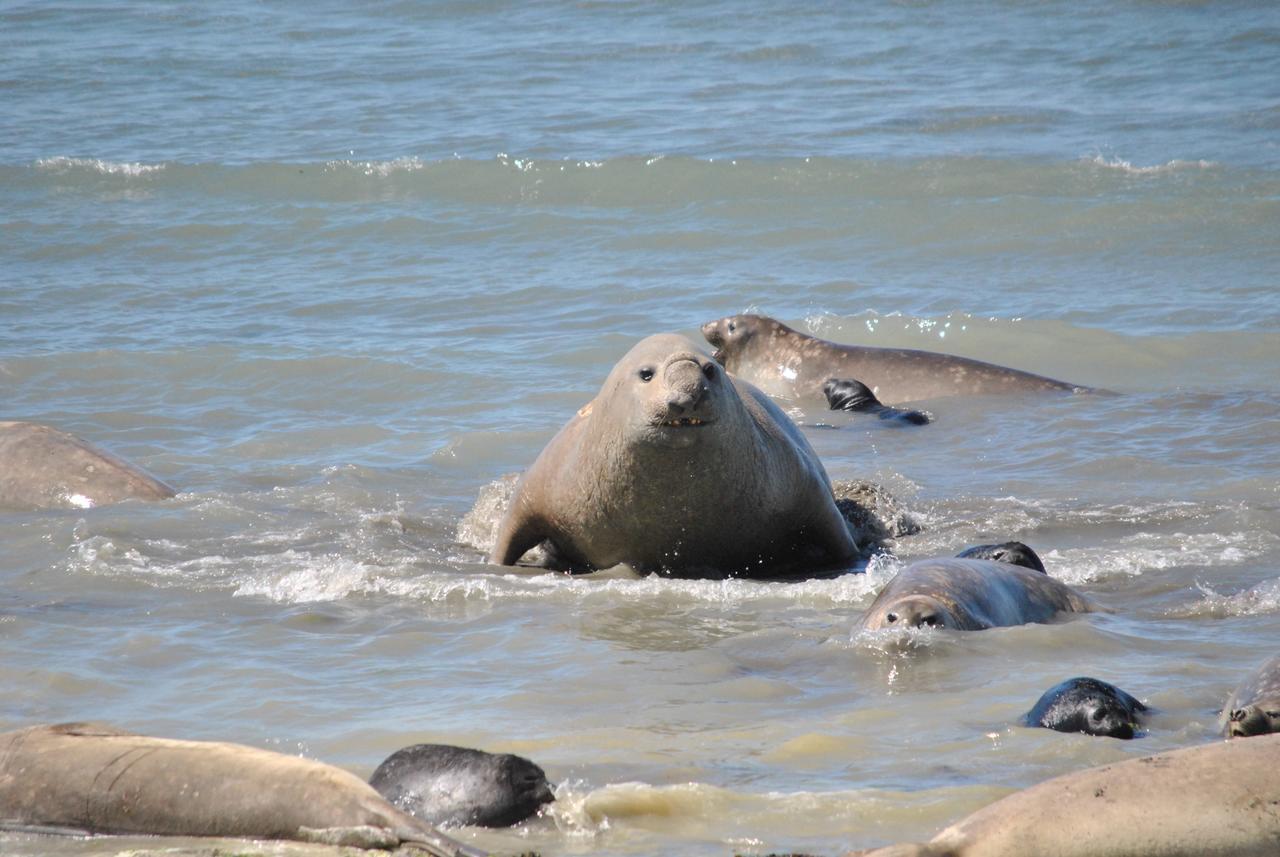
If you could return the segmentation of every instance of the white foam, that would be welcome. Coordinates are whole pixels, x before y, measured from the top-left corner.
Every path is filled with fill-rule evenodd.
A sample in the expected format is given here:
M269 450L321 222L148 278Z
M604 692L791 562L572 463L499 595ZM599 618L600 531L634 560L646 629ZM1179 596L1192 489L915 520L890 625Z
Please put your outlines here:
M35 165L37 169L53 172L64 173L74 169L85 169L107 175L121 175L131 177L137 177L164 170L166 165L106 161L101 159L90 159L59 156L51 158L37 160Z
M1147 166L1135 166L1129 161L1115 157L1107 158L1098 153L1085 159L1085 161L1099 167L1107 168L1134 175L1147 175L1193 169L1206 169L1216 166L1215 162L1201 159L1193 161L1177 159L1171 160L1163 164Z

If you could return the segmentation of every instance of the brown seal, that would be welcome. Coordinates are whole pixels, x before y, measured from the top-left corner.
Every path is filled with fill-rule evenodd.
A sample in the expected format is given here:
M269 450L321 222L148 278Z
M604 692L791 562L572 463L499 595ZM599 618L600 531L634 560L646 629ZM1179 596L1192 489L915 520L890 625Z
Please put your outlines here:
M1088 392L1088 388L977 360L923 350L843 345L801 333L774 319L757 315L737 315L705 323L701 329L704 336L716 349L715 356L729 372L756 385L769 394L785 398L824 399L824 386L830 379L858 379L881 402L889 406L903 402L952 396L1037 392Z
M74 723L38 726L0 734L0 827L97 833L227 837L317 841L385 848L411 844L441 857L483 857L483 853L445 836L426 823L396 808L355 775L321 762L231 743L174 740L138 735L99 724Z
M158 500L174 496L174 489L139 469L71 434L43 425L24 422L0 421L0 507L35 509L62 508L86 508L129 499Z
M927 843L855 852L847 857L1125 857L1267 857L1280 853L1280 734L1244 741L1222 742L1168 752L1066 774L1012 794L947 827Z
M1252 736L1280 732L1280 655L1276 655L1265 662L1236 688L1228 700L1222 712L1223 733L1229 738Z
M979 630L993 627L1048 622L1061 612L1090 612L1100 608L1070 587L1041 572L1009 563L982 559L942 558L915 562L902 569L882 590L855 627L855 631L876 630L892 627L943 627L955 630Z
M555 565L576 570L601 569L625 563L641 570L692 576L779 576L842 563L856 554L851 534L835 504L827 474L806 439L786 415L759 390L726 374L712 358L685 337L664 333L641 340L614 366L597 396L561 429L522 477L499 528L490 561L511 566L529 549L547 542Z

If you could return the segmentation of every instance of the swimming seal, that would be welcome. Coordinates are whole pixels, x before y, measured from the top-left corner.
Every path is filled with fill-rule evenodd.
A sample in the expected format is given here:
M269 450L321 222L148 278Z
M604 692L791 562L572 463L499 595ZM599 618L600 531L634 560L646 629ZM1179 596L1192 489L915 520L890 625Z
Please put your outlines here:
M1062 682L1046 691L1021 719L1022 725L1047 728L1062 732L1079 732L1091 735L1128 739L1133 738L1139 728L1140 715L1148 710L1144 704L1126 692L1108 683L1090 677L1078 677Z
M1012 794L947 827L927 843L853 852L846 857L1135 857L1264 857L1277 854L1280 834L1280 734L1243 741L1227 741L1173 751L1069 773Z
M370 779L370 785L395 806L433 825L476 825L490 827L507 827L524 820L555 799L542 769L530 760L511 754L494 754L474 749L436 744L416 744L397 751L380 764Z
M798 332L773 318L756 315L738 315L704 323L700 331L716 349L715 357L729 372L754 384L771 395L787 398L821 398L824 384L830 379L854 378L866 385L881 402L891 405L911 401L952 396L1039 392L1086 392L1088 388L981 361L923 350L842 345Z
M1229 698L1223 710L1222 722L1224 735L1229 738L1244 737L1280 732L1280 655L1276 655L1265 662L1236 688Z
M1040 572L1008 563L981 559L941 558L914 562L904 568L888 582L855 626L854 631L872 631L892 627L932 627L959 630L980 630L994 627L1047 622L1062 612L1089 612L1099 609L1091 601L1064 584Z
M37 726L0 734L0 826L82 831L86 833L229 837L312 841L386 848L409 843L440 857L483 857L484 853L454 840L394 806L352 773L315 761L231 743L175 740L138 735L100 724L72 723Z
M987 544L972 546L957 554L957 558L988 559L1017 565L1047 574L1046 568L1038 555L1029 546L1020 542L1013 541L999 544Z
M528 550L545 542L555 566L578 570L604 569L624 562L641 571L703 577L763 577L813 573L816 567L837 565L855 556L854 540L835 503L827 473L806 439L779 407L754 386L729 376L711 357L685 337L663 333L640 341L613 368L596 397L582 409L551 440L519 481L497 533L489 561L511 566Z
M830 409L873 414L884 420L891 420L912 425L927 425L931 420L928 414L920 411L890 407L882 404L865 384L854 379L829 379L822 388Z
M86 508L131 499L158 500L174 497L174 489L143 471L71 434L43 425L28 422L0 421L0 506L25 509Z

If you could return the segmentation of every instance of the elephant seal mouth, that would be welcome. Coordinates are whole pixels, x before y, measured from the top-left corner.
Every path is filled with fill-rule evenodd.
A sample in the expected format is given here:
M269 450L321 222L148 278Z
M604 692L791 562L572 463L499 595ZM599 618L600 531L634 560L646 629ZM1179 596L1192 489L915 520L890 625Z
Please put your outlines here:
M674 428L703 427L710 424L714 421L705 419L693 417L683 417L667 420L662 422L660 426Z

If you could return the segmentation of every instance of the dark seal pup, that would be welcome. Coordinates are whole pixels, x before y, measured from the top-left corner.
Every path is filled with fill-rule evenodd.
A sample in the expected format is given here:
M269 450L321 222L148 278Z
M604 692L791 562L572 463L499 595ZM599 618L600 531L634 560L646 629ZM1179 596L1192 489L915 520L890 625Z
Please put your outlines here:
M888 582L854 628L855 632L877 630L892 627L931 627L958 630L980 630L994 627L1048 622L1062 612L1089 612L1099 609L1091 601L1068 586L1040 572L1005 562L978 559L945 558L917 561L907 566Z
M1017 565L1047 574L1046 569L1040 557L1029 546L1020 542L1013 541L1005 543L976 545L968 548L957 554L957 558L986 559Z
M439 857L484 857L484 853L445 836L426 823L394 807L354 774L316 761L231 743L174 740L138 735L98 724L73 723L39 726L0 734L0 826L83 831L90 833L228 837L309 841L388 848L408 843Z
M842 345L801 333L771 318L757 315L736 315L703 324L702 335L717 349L714 356L729 372L752 383L771 395L789 399L820 398L827 379L855 378L866 385L880 401L890 405L911 401L951 396L1041 392L1084 392L1088 388L977 360L923 350Z
M873 414L882 419L913 425L925 425L932 421L929 415L921 411L896 408L883 405L865 384L854 379L829 379L822 388L830 409Z
M1132 740L1140 727L1140 715L1148 710L1144 704L1126 692L1108 683L1090 677L1078 677L1062 682L1046 691L1035 704L1021 719L1022 725L1047 728L1062 732L1079 732L1091 735Z
M834 567L856 555L852 536L835 503L827 474L805 437L777 405L755 387L732 377L686 337L662 333L640 341L614 366L597 396L574 416L547 445L521 479L499 528L489 561L511 566L528 550L545 542L556 566L579 570L605 569L625 562L640 571L705 577L810 575L819 567Z
M1228 738L1245 737L1280 732L1280 654L1267 661L1239 685L1230 696L1223 710L1223 733Z
M131 499L158 500L174 497L174 489L139 469L73 435L44 425L22 422L0 421L0 507L28 509L85 508Z
M1280 850L1280 734L1243 741L1223 741L1100 766L1059 776L1003 798L950 825L926 843L855 852L846 857L1155 857L1272 857Z
M369 783L392 804L429 823L437 825L474 825L490 827L504 827L516 824L537 812L541 806L555 799L542 768L525 758L510 754L493 754L474 749L435 744L417 744L399 750L386 759L374 772Z

